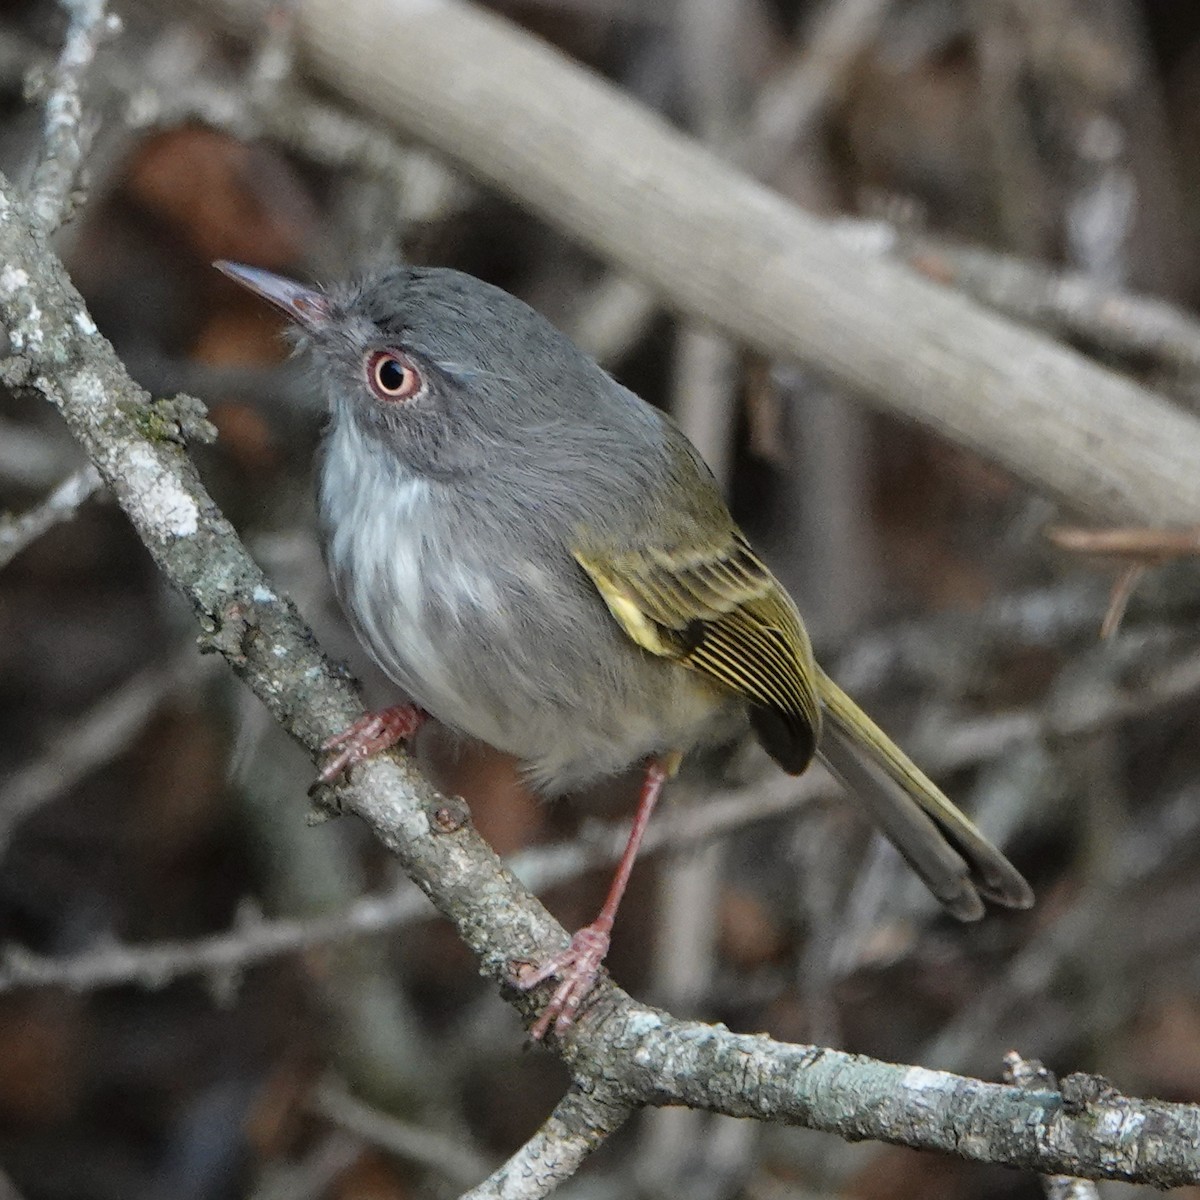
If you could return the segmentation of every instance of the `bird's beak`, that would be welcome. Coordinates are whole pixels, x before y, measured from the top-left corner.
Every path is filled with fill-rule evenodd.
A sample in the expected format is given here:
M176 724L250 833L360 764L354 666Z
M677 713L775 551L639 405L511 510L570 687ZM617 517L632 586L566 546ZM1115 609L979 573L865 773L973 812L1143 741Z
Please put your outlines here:
M331 316L328 298L321 292L284 277L259 268L223 260L212 263L215 267L232 280L268 301L292 320L311 332L316 332L326 324Z

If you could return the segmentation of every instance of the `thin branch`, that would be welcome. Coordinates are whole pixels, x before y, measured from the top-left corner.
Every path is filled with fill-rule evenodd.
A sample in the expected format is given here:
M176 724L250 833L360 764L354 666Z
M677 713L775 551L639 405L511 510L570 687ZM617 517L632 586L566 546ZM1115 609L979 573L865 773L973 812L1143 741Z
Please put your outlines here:
M0 418L0 482L31 491L48 492L58 485L77 465L79 456L77 447L62 429L50 431L25 422ZM0 360L9 351L4 342L4 332L0 329Z
M1179 307L1159 298L1115 288L1079 272L1057 270L1041 263L974 246L900 232L877 222L838 221L837 228L860 245L875 239L877 244L932 280L955 287L1001 313L1042 328L1092 350L1118 356L1136 365L1155 364L1179 377L1194 378L1200 373L1200 323Z
M62 53L54 70L45 106L44 141L41 157L32 175L28 201L33 218L43 233L50 233L59 228L70 216L76 204L76 192L92 137L92 129L84 118L81 94L83 84L100 43L120 30L120 19L105 13L106 0L61 0L70 18Z
M363 1146L361 1140L340 1129L334 1129L328 1136L319 1140L298 1159L282 1163L268 1159L260 1167L260 1176L246 1194L248 1200L319 1200L335 1191L338 1179L362 1158Z
M787 155L788 149L812 136L827 108L839 98L856 60L875 38L894 0L827 0L801 32L799 52L761 89L746 140L736 158L757 176L770 175Z
M55 986L78 992L130 985L157 990L178 979L196 974L208 976L219 988L246 969L272 958L387 932L431 916L428 902L406 885L391 893L363 897L339 912L318 917L265 919L244 913L234 928L218 934L181 941L162 941L138 945L104 943L70 957L45 958L12 943L0 949L0 994L22 988ZM788 815L835 785L815 771L798 780L775 775L769 781L706 798L705 803L678 808L650 827L642 847L645 855L663 850L684 851L755 823ZM628 835L624 823L616 823L599 838L528 850L505 861L509 870L536 894L577 878L587 871L617 862Z
M1178 530L1129 528L1090 529L1060 526L1046 530L1048 539L1062 548L1081 553L1098 554L1115 558L1124 565L1111 590L1109 604L1100 628L1100 639L1108 639L1117 633L1136 587L1150 568L1179 558L1200 556L1200 528Z
M1129 603L1136 588L1148 569L1144 564L1136 563L1124 568L1113 585L1108 606L1101 624L1099 635L1102 640L1106 640L1114 636L1119 630Z
M164 941L143 945L104 944L67 958L43 958L11 944L0 958L0 994L25 987L56 986L78 991L128 985L157 989L179 978L201 973L221 982L258 963L357 937L385 933L430 915L423 898L405 889L388 895L364 897L337 914L303 919L243 920L231 931L181 942ZM1143 718L1200 690L1200 654L1181 650L1168 664L1141 677L1137 689L1105 691L1086 706L1031 708L962 720L931 732L920 756L936 772L955 771L1016 752L1021 747L1044 739L1080 738L1132 717ZM706 796L704 803L677 807L649 827L643 847L646 856L664 850L685 852L761 821L782 818L837 789L822 771L815 770L796 780L774 772L739 788ZM616 862L624 845L627 830L617 822L599 838L525 851L505 862L516 878L535 893L559 886L596 867ZM81 751L84 762L95 762L87 750L92 743L111 744L87 722L72 730L67 744ZM27 772L27 777L59 780L63 767L50 755L46 765ZM4 797L16 794L14 781L0 795L0 815L5 811ZM97 709L96 720L115 702L111 696Z
M0 786L0 861L19 823L72 787L77 782L126 751L167 697L178 691L185 681L195 681L200 668L192 654L165 668L157 664L142 671L105 696L80 718L71 722L37 760L16 770Z
M1200 555L1200 527L1184 529L1115 528L1092 529L1062 526L1047 529L1046 535L1054 544L1076 552L1111 556L1148 562L1161 562L1180 557Z
M539 1200L575 1174L582 1162L633 1114L634 1105L614 1094L611 1086L599 1085L587 1089L571 1088L536 1134L485 1181L464 1195L460 1200Z
M1012 1050L1004 1058L1004 1077L1006 1082L1020 1087L1047 1090L1058 1090L1058 1080L1039 1060L1027 1060ZM1099 1192L1094 1182L1064 1175L1044 1175L1042 1181L1047 1200L1099 1200Z
M1195 838L1200 828L1200 818L1189 794L1183 820L1173 820L1166 837L1163 830L1146 838L1137 851L1123 858L1117 876L1092 893L1080 895L1073 905L1053 915L982 990L946 1024L922 1052L922 1060L960 1069L988 1040L1003 1036L1002 1023L1007 1016L1017 1027L1035 1001L1053 991L1056 979L1066 964L1073 964L1080 946L1091 946L1122 921L1137 925L1140 933L1155 931L1139 943L1137 953L1123 969L1128 976L1142 977L1154 964L1179 963L1198 943L1190 918L1183 919L1167 898L1159 906L1163 911L1159 919L1146 919L1145 894L1161 894L1161 881L1171 865L1173 851ZM1078 1026L1073 1023L1063 1036L1073 1040Z
M0 513L0 570L20 552L54 526L72 518L82 504L102 489L102 483L94 467L88 465L64 480L42 503L18 516Z
M135 129L170 127L198 121L249 143L262 138L272 139L311 162L335 172L354 173L387 182L401 197L409 219L428 219L453 209L467 190L463 180L427 151L404 141L385 123L313 96L287 76L286 48L278 37L267 36L248 81L211 76L211 61L203 44L181 36L163 40L144 64L115 64L108 79L125 97L128 120Z
M468 1186L490 1170L490 1164L465 1142L461 1132L452 1135L403 1121L363 1102L335 1083L326 1080L318 1086L312 1102L313 1109L348 1132L385 1150L403 1160L415 1163L444 1177L457 1186Z
M1133 1178L1165 1188L1200 1175L1194 1149L1200 1134L1200 1107L1125 1098L1103 1082L1076 1075L1064 1080L1063 1091L1034 1090L983 1082L925 1068L883 1063L831 1049L776 1043L762 1036L735 1035L700 1023L678 1022L646 1010L623 1017L615 1016L604 1025L605 1036L644 1070L648 1096L654 1103L682 1103L737 1117L756 1117L767 1111L783 1122L834 1132L851 1140L869 1139L935 1148L973 1161L1006 1163L1046 1174L1070 1174L1093 1178Z

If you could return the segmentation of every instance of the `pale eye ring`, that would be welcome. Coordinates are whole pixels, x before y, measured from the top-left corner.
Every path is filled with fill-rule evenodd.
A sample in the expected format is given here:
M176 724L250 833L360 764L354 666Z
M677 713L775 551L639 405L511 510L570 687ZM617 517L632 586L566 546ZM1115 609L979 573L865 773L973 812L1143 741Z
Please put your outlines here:
M370 353L366 365L368 384L377 398L385 402L405 401L413 397L424 388L424 380L420 372L409 357L394 349Z

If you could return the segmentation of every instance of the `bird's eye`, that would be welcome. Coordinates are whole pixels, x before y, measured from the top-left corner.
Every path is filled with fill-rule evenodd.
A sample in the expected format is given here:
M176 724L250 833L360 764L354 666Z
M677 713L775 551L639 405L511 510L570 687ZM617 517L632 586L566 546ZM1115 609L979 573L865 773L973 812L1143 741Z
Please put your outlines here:
M409 400L424 388L424 381L420 372L409 358L397 351L377 351L368 356L367 365L368 383L377 398L386 402Z

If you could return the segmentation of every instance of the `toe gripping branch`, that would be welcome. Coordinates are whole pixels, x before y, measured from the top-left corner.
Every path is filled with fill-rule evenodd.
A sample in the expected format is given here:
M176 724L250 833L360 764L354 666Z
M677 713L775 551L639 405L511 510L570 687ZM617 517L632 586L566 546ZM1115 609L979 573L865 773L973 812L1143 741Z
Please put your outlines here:
M322 747L322 753L329 756L318 775L317 784L329 784L350 771L353 766L401 742L411 739L425 721L427 714L412 704L402 704L366 714L346 729L329 739Z

